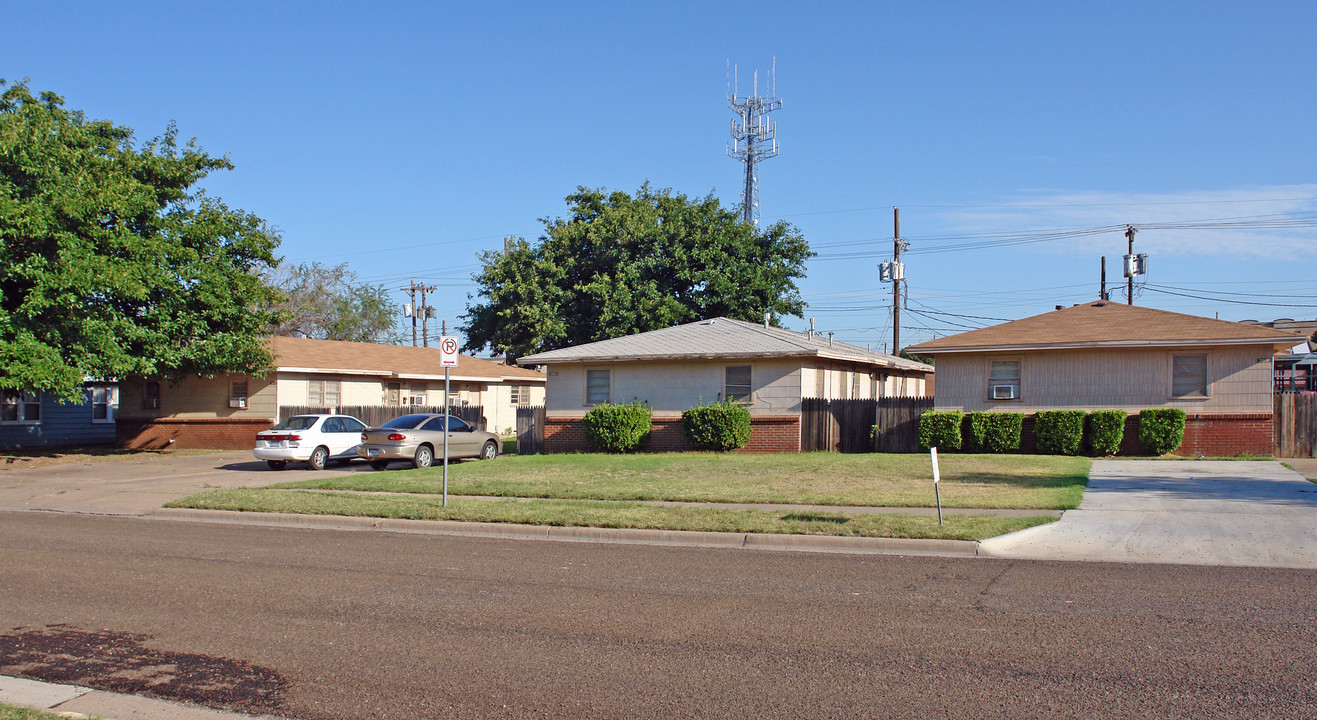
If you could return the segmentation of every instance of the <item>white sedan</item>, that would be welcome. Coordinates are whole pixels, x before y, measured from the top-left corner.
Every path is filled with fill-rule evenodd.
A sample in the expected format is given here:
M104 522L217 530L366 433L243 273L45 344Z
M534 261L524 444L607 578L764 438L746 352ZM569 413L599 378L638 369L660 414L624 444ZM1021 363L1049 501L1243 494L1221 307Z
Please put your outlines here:
M323 470L330 460L338 460L344 463L357 457L362 433L368 427L357 418L341 415L298 415L286 419L271 429L257 433L254 454L256 458L265 460L271 469L281 470L291 461L306 461L311 470Z

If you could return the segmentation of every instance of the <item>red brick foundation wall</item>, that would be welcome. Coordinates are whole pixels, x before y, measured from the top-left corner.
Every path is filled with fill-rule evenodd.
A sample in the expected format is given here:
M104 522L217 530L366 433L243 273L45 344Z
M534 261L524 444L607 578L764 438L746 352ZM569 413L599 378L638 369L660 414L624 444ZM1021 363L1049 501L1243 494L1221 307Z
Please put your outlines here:
M752 417L751 437L746 447L739 450L746 452L800 452L800 418L796 416L773 416L769 417ZM556 418L550 417L545 420L545 453L590 452L581 418ZM685 439L680 418L653 418L651 426L651 433L647 450L653 452L685 451L689 449Z
M1274 454L1274 419L1270 413L1237 413L1233 414L1187 414L1183 442L1172 454L1189 457L1206 456L1234 456L1246 453L1261 456L1270 456ZM1139 427L1139 415L1135 413L1127 417L1124 437L1120 454L1128 456L1151 456L1138 439Z
M120 447L139 449L185 448L202 449L250 449L254 447L256 433L270 428L276 421L272 418L239 419L227 418L164 418L135 420L121 418L117 420L116 444Z
M1261 456L1274 455L1274 419L1270 413L1237 413L1233 414L1187 414L1183 442L1172 454L1189 457L1208 456L1234 456L1246 453ZM1152 456L1139 441L1139 415L1134 413L1127 416L1119 456ZM1035 415L1031 414L1024 417L1022 429L1021 453L1030 454L1036 453Z

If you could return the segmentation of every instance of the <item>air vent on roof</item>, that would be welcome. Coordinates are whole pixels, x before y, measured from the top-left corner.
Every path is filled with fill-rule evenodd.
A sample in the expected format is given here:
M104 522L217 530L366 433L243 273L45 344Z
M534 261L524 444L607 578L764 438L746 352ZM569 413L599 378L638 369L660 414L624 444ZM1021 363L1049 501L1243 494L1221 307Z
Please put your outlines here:
M701 321L697 324L702 325L712 325L716 323L716 319L710 319L708 320Z

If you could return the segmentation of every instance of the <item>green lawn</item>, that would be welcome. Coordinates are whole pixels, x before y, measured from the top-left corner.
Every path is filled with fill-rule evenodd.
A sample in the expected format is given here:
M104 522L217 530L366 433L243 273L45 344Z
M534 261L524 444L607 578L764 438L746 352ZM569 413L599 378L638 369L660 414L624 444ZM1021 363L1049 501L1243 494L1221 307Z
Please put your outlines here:
M195 495L172 502L167 506L221 510L502 523L575 527L629 528L742 533L777 533L838 536L978 540L1053 521L1053 517L1002 517L946 513L944 526L939 527L936 517L901 514L870 514L839 512L778 512L649 505L644 503L579 500L495 500L451 499L446 509L438 496L409 494L349 494L309 490L225 489Z
M921 454L850 454L828 453L774 454L657 453L630 455L569 454L500 457L494 461L472 461L450 464L449 494L587 500L655 500L905 507L932 507L935 503L929 457ZM1091 459L1055 456L943 454L940 458L942 506L948 508L1070 509L1078 506L1086 485ZM442 492L442 468L393 470L333 478L317 476L270 486L277 488L338 489L430 494Z
M54 713L24 708L4 703L0 703L0 720L63 720L63 716ZM91 716L88 720L97 720L98 716Z

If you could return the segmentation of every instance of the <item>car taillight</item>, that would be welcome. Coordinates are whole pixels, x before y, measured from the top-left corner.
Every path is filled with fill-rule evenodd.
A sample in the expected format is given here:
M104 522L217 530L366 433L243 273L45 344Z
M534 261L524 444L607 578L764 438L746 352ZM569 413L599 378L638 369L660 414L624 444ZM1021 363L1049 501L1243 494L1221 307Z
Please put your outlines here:
M387 439L393 441L399 441L404 440L408 437L403 434L393 433L389 435L388 434Z
M361 441L363 442L367 442L368 440L368 436L366 432L362 432L361 437Z
M299 441L303 438L299 435L289 435L286 440L293 441Z
M267 441L274 442L280 441L285 439L285 435L273 434L262 434L258 435L258 439Z

